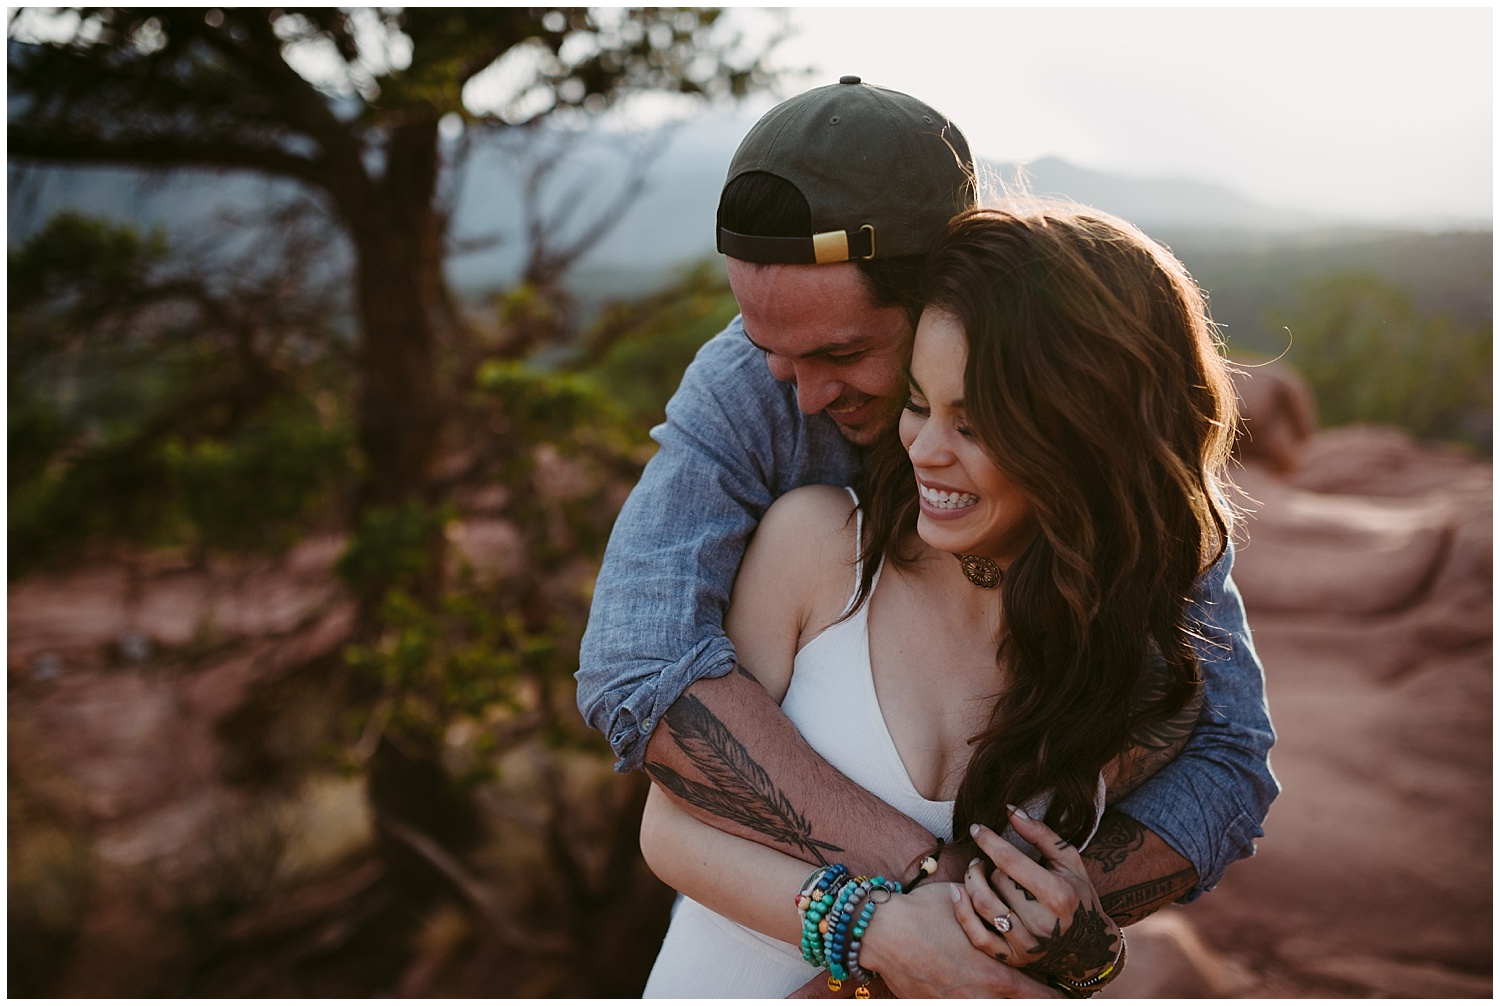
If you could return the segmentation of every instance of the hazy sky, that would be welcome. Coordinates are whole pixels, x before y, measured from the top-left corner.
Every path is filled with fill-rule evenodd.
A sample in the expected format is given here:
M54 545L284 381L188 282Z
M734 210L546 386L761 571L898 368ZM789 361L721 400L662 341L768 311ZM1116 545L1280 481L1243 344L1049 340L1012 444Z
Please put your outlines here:
M775 51L774 65L813 71L784 81L781 96L851 74L923 97L963 126L975 155L1005 162L1055 155L1086 167L1131 175L1186 178L1222 184L1269 206L1378 220L1420 223L1491 218L1493 198L1493 12L1487 7L1427 9L1367 8L956 8L840 7L794 8L789 15L796 34ZM754 36L772 24L764 8L742 7L726 20ZM740 111L753 117L778 99L760 95ZM310 49L300 63L316 70L318 54Z
M1493 118L1492 13L1488 8L1429 10L1376 8L1274 9L930 9L834 7L796 9L791 16L798 33L777 51L780 65L812 67L816 73L788 90L830 82L847 73L918 95L948 114L964 128L976 155L1001 160L1032 159L1051 154L1093 168L1134 175L1188 177L1222 184L1265 204L1386 220L1428 217L1490 218L1492 211Z

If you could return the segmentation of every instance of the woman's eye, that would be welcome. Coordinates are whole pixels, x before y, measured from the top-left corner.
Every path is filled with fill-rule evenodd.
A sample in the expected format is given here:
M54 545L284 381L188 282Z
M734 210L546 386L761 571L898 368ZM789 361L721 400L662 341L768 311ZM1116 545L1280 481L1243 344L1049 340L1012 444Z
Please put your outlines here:
M904 409L916 415L925 417L929 414L929 410L927 406L919 404L913 399L909 398L904 402Z
M962 436L972 439L976 437L976 433L965 423L956 424L955 430Z

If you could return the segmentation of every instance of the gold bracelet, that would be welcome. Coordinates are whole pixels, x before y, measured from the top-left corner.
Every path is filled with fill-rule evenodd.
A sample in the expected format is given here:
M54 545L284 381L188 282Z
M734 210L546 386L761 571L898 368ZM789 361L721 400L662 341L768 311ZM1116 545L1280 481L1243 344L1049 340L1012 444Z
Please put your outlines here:
M1076 982L1069 979L1054 976L1052 984L1061 991L1090 996L1115 980L1123 970L1127 960L1127 951L1124 933L1120 932L1120 947L1115 960L1097 975L1092 978Z

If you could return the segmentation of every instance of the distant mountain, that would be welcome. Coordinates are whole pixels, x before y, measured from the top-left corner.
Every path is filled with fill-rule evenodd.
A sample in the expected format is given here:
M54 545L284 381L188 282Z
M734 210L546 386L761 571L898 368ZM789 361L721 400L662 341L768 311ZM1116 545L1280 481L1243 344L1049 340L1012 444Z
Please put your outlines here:
M655 284L668 269L711 253L717 197L732 153L751 122L718 116L689 121L672 130L651 167L646 188L616 226L579 264L575 282L604 281L615 296ZM257 207L291 192L290 184L247 175L187 171L159 177L124 169L48 169L22 172L10 167L8 237L18 242L60 208L73 208L198 238L210 221L228 215L253 216ZM1066 197L1125 217L1155 236L1225 232L1237 243L1275 241L1293 232L1353 224L1260 205L1224 187L1190 179L1137 178L1084 168L1049 156L1023 166L1031 193ZM514 278L522 262L524 219L520 165L552 142L544 135L529 152L508 152L495 148L479 150L469 165L453 219L455 247L468 249L450 259L449 276L461 293L472 296L503 287ZM621 137L599 128L566 147L543 193L547 205L570 212L563 234L578 233L622 182L640 138ZM1013 185L1019 174L1016 164L984 162L981 176Z
M1143 178L1112 174L1081 167L1055 157L1046 157L1025 164L1005 163L992 165L980 175L998 179L1001 186L1013 190L1022 185L1033 195L1065 198L1115 214L1150 232L1191 230L1226 230L1256 232L1285 232L1350 222L1264 206L1248 199L1226 187L1189 179Z

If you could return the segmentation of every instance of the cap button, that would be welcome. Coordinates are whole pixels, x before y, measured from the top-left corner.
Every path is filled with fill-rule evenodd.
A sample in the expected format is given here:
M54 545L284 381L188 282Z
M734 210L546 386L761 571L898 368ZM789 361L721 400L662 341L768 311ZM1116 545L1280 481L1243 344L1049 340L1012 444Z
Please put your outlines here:
M858 75L844 75L839 78L839 84L860 84L862 81Z

